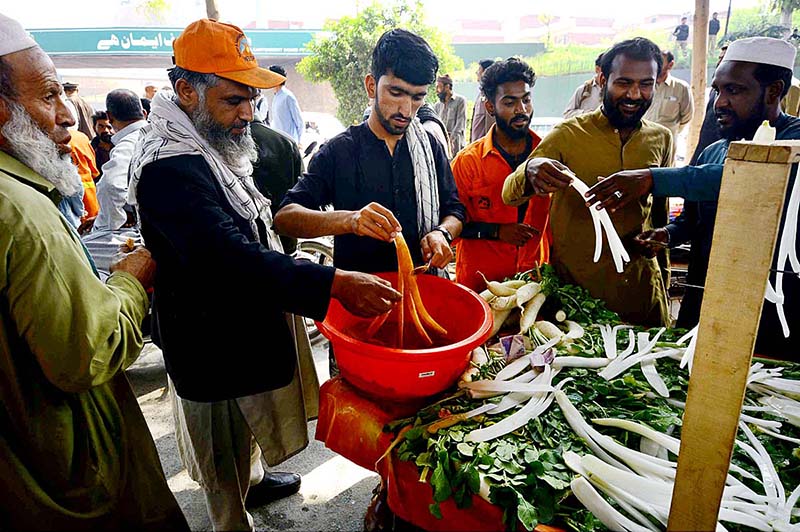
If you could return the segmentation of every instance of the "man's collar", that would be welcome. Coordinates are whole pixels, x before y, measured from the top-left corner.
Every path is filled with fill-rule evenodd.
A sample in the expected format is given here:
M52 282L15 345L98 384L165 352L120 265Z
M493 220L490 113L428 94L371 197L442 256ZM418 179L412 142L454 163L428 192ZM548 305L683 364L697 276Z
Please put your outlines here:
M132 133L142 128L147 125L147 121L143 119L129 124L114 134L111 138L112 144L116 146L118 144L127 136Z
M12 156L4 151L0 151L0 171L4 172L22 183L27 185L50 198L56 206L61 201L61 196L53 184Z
M603 112L602 104L600 107L591 113L591 118L600 129L607 130L611 132L617 133L619 132L619 128L613 125L608 118ZM638 124L633 128L633 132L641 129L643 123L641 118Z

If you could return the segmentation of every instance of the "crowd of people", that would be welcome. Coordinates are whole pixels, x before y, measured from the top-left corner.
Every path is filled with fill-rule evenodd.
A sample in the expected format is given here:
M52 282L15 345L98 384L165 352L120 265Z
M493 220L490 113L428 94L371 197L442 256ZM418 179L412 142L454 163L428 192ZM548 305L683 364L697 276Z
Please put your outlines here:
M397 269L393 239L402 231L416 266L429 264L431 274L445 276L455 253L455 281L478 291L484 279L498 280L548 262L565 282L580 285L633 325L668 326L664 248L693 240L690 275L698 285L704 281L725 154L731 140L750 139L764 119L776 127L778 139L800 139L800 120L783 113L780 105L791 84L796 48L778 39L754 38L731 42L713 77L713 104L707 114L720 138L701 151L696 165L673 169L676 136L693 115L687 86L670 75L675 57L644 37L618 42L598 57L596 76L577 89L568 117L543 139L531 130L536 73L518 58L481 62L469 144L466 140L466 98L454 93L451 76L440 75L438 59L425 39L401 28L388 31L376 41L364 86L371 103L365 120L323 144L304 171L298 144L302 118L282 67L260 68L241 28L204 18L189 25L174 42L174 61L167 88L148 87L146 102L124 87L107 93L104 112L85 110L74 84L62 84L52 61L15 20L0 15L0 278L0 468L6 488L0 492L0 529L129 530L184 530L187 523L166 482L154 444L124 372L139 356L148 311L152 338L164 353L181 461L202 488L214 530L252 530L248 506L292 494L301 486L299 475L268 470L308 445L306 422L317 415L318 385L303 317L323 320L332 298L358 317L385 314L400 300L400 293L374 273ZM588 206L609 208L632 261L618 274L608 254L593 262L594 233ZM764 307L757 350L765 355L793 356L773 308ZM292 258L295 238L334 236L334 267ZM678 324L688 328L696 323L702 292L687 297ZM679 220L667 221L665 197L685 197L689 206ZM258 112L261 90L275 90L269 126ZM800 298L787 298L786 311L792 329L800 328ZM568 188L577 177L593 188L585 199ZM800 280L789 276L786 292L800 294ZM439 101L432 107L424 101L434 83Z

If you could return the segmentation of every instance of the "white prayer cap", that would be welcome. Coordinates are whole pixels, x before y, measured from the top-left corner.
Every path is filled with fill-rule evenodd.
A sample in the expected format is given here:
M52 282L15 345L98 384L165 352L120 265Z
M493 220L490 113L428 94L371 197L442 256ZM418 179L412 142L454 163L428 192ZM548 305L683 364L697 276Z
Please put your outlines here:
M793 69L797 49L787 41L768 37L752 37L733 41L727 48L723 61L742 61L776 66Z
M37 44L23 28L19 22L0 13L0 56L2 56L37 46Z

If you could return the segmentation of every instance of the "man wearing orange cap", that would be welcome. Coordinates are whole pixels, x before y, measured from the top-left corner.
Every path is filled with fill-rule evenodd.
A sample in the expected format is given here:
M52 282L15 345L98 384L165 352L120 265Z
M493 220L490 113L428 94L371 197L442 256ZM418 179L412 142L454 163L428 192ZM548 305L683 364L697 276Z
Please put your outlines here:
M372 275L344 271L308 262L298 262L283 254L271 227L270 202L256 190L251 174L258 154L249 127L259 89L277 87L285 78L258 66L242 29L206 19L191 23L174 42L175 67L168 72L174 91L158 91L152 103L148 126L144 127L130 166L129 204L138 204L143 236L159 266L154 295L154 340L162 348L175 395L176 434L184 465L203 488L211 523L215 530L252 530L253 522L244 505L252 484L262 502L291 494L299 490L300 476L288 473L265 474L260 457L273 466L308 445L306 419L316 415L318 384L302 320L289 312L324 320L330 298L337 298L351 313L369 317L388 311L401 296L388 283Z

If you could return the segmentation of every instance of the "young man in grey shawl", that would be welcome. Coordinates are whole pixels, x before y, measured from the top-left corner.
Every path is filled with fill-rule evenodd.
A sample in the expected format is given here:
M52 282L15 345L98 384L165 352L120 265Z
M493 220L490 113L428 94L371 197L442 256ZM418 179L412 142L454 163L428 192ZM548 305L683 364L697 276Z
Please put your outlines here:
M272 234L269 201L257 191L251 176L257 153L249 128L258 89L278 85L284 78L258 66L243 32L235 26L204 19L190 24L173 45L176 66L169 73L175 92L159 91L152 102L150 122L142 131L130 165L129 203L138 205L144 238L158 264L154 298L153 338L163 351L172 386L178 445L190 476L202 485L213 530L252 530L253 522L244 505L252 484L262 501L292 494L299 488L300 476L289 473L265 473L260 459L273 466L308 445L306 420L316 415L318 384L303 322L292 313L324 320L330 298L336 298L353 313L369 317L388 311L401 295L377 277L296 261L281 253L280 241Z

